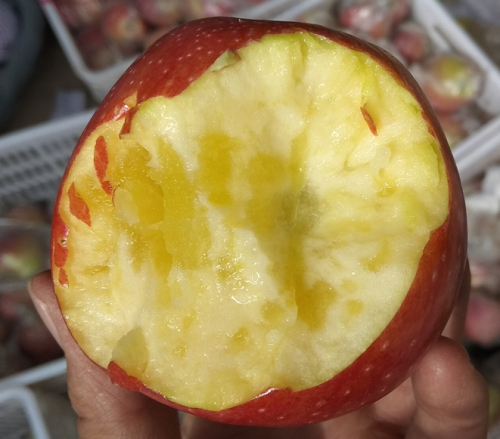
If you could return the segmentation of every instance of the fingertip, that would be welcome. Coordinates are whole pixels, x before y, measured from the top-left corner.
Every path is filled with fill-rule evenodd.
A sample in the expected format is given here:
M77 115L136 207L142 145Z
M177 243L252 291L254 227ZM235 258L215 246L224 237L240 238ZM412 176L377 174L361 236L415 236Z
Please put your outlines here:
M45 325L59 345L62 346L60 334L61 328L64 323L59 315L57 301L55 297L50 271L45 271L36 275L28 282L27 287L29 293L34 306Z
M421 435L416 437L450 437L450 433L456 434L455 438L474 438L479 437L486 432L488 419L488 408L489 402L486 382L473 366L465 349L460 343L445 337L441 337L434 347L429 351L412 378L417 407L415 419L416 427Z
M53 288L51 273L49 270L38 273L28 281L28 290L31 296L37 298L42 301L46 297L47 293L52 292Z

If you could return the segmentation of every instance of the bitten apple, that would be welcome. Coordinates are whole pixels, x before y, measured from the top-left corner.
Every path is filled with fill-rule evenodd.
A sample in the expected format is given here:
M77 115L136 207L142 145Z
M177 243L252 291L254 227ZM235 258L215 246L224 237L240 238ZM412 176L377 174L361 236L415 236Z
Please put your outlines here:
M183 24L156 42L124 74L96 112L76 146L61 185L54 214L52 242L52 270L57 298L71 333L87 356L107 371L114 382L182 410L220 422L249 425L288 426L317 422L355 410L384 396L404 380L440 334L450 314L464 269L466 249L465 209L460 181L449 147L429 103L411 75L387 53L352 36L318 26L298 23L212 18Z

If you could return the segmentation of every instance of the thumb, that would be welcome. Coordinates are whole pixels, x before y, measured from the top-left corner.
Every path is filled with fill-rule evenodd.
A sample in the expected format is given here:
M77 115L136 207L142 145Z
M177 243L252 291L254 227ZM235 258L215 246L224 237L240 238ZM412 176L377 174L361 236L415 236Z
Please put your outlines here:
M413 376L412 380L416 403L416 409L412 423L406 437L410 439L446 439L450 438L459 439L471 439L486 438L488 418L488 391L484 380L471 364L467 352L458 342L442 336L437 344L427 354Z
M34 277L29 284L29 290L35 306L43 321L64 350L67 362L68 391L74 409L79 417L79 438L84 439L113 439L120 438L180 439L178 418L176 411L141 394L122 389L111 382L105 370L91 361L78 346L69 331L60 310L53 288L50 272L44 272Z

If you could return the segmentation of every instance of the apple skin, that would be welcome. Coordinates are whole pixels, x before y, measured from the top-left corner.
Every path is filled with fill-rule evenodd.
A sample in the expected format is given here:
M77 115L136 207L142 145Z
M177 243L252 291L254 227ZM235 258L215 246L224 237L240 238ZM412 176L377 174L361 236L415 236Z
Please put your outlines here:
M175 97L202 75L225 50L236 50L269 34L283 34L307 31L330 39L351 49L364 52L384 66L399 83L413 94L422 107L430 132L439 142L446 166L449 185L449 216L441 227L432 233L421 258L415 279L397 314L378 338L354 363L325 383L310 389L294 392L289 389L270 389L242 405L219 411L212 411L181 406L150 390L136 378L128 376L117 364L111 363L107 370L113 382L125 388L140 392L162 403L210 420L231 424L283 427L310 424L345 414L380 399L404 381L440 335L451 313L465 268L467 240L465 206L459 174L444 134L430 105L421 89L401 63L381 49L345 33L310 24L285 22L254 21L223 17L216 17L193 21L177 28L160 39L138 58L118 81L95 113L82 135L69 162L69 169L87 137L103 123L124 118L124 131L127 126L127 117L136 111L127 105L134 94L137 105L155 96ZM65 240L69 230L56 210L61 194L57 198L52 231L52 264L54 276L63 284L67 278L63 267L68 255ZM86 206L79 206L76 214L86 218Z

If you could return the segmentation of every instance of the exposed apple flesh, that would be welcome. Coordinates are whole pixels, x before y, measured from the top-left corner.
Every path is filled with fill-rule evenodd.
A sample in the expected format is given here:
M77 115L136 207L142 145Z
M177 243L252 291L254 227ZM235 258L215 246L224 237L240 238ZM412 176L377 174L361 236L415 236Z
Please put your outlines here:
M109 371L116 382L193 413L224 422L267 425L297 425L341 414L379 398L401 382L441 331L453 304L465 260L465 216L458 177L448 148L430 108L410 76L378 50L350 36L310 25L213 19L187 25L159 40L125 75L96 114L75 150L59 193L53 229L52 263L56 294L72 334L87 356ZM138 79L133 73L154 64L156 53L183 36L202 52L201 31L222 35L234 45L215 37L207 61L188 71L176 57L188 59L192 52L173 52L172 70ZM159 86L140 88L150 80Z

